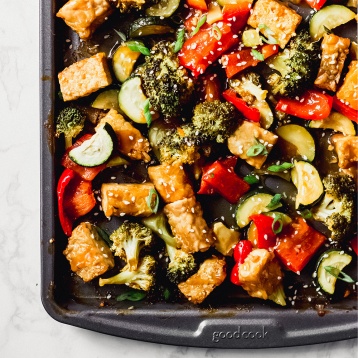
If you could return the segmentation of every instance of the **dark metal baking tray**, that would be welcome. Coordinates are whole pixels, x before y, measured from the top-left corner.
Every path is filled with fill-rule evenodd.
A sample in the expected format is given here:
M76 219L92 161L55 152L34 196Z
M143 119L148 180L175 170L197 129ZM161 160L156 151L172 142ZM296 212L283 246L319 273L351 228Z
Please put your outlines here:
M111 335L144 341L185 346L224 348L256 348L283 347L321 343L357 338L357 307L356 296L338 303L329 304L321 312L313 306L296 307L289 302L288 307L283 308L261 301L249 299L232 300L225 303L216 303L217 294L204 308L188 304L157 303L151 304L143 302L109 304L111 297L91 284L84 284L68 271L68 265L62 254L67 239L62 234L57 221L55 188L57 175L55 156L55 142L53 132L53 121L57 98L56 85L58 62L62 60L62 46L60 32L56 25L55 12L59 7L56 1L41 0L40 48L41 104L41 245L42 301L45 309L52 318L63 323Z

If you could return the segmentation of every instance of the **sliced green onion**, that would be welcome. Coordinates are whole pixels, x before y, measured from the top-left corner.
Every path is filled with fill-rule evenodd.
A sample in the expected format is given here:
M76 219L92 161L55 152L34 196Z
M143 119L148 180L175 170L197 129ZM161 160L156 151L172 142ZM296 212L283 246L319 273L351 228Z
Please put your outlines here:
M124 300L133 301L139 301L145 298L146 297L146 293L141 291L137 291L133 290L134 291L129 291L117 296L116 299L116 301L126 301Z
M163 294L164 300L166 301L170 298L171 294L170 290L167 288L165 288Z
M264 59L265 59L263 54L258 51L254 49L251 50L251 55L256 59L260 61L264 61Z
M289 169L293 167L294 166L293 164L288 162L285 162L279 165L272 165L267 168L268 171L275 172L281 172Z
M95 228L99 236L106 242L109 247L111 247L113 243L110 239L110 237L107 232L106 232L101 228L97 226L95 226Z
M274 32L265 24L259 24L258 27L260 30L263 29L264 29L266 34L269 35L274 35Z
M250 175L246 175L243 179L249 184L255 184L259 182L259 179L257 175L251 174Z
M144 55L149 56L150 54L150 50L146 47L145 47L143 43L138 41L132 41L127 43L127 46L130 50L142 53Z
M143 110L146 121L148 127L150 127L150 126L152 122L152 117L150 109L150 103L149 99L147 99L144 104L144 106Z
M115 29L114 30L121 39L124 43L126 40L126 35L122 32Z
M311 219L313 216L312 212L308 209L304 209L304 210L300 212L300 215L305 219Z
M282 195L280 194L275 194L268 205L266 207L269 209L273 208L280 202Z
M267 38L266 38L262 36L261 35L261 40L266 43L269 44L278 44L278 42L275 38L271 36L267 36Z
M184 43L185 31L184 29L180 29L177 34L177 38L174 47L174 52L176 53L180 51Z
M207 19L207 15L203 14L205 15L202 15L198 22L196 27L193 31L191 35L192 36L194 36L200 29L205 23Z
M324 266L324 269L330 274L338 279L348 283L354 283L355 281L347 274L337 268L333 266Z
M154 214L157 213L159 205L159 196L156 190L151 188L148 196L146 199L147 204L148 206Z
M278 234L281 233L283 226L283 220L281 215L279 214L275 214L273 223L272 224L272 230L274 234ZM278 223L278 228L277 226Z
M265 36L268 38L262 37L261 36L262 41L269 44L277 44L278 42L272 35L276 34L265 24L259 24L258 27L261 31L261 29L265 30Z
M217 40L219 41L221 39L222 35L222 34L218 26L217 25L213 25L212 30L211 32L213 37Z
M266 146L261 143L255 137L255 144L250 147L246 153L247 156L252 157L260 155L267 155L268 153Z

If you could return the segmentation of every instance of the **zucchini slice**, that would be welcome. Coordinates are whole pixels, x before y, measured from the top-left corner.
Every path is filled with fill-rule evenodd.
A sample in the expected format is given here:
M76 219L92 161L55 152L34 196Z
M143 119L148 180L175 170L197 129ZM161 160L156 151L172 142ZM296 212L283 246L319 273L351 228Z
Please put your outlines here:
M147 36L154 35L159 35L169 33L174 33L174 29L170 26L163 20L156 16L151 16L149 17L140 18L132 22L129 32L129 37L131 38Z
M159 3L152 6L146 9L146 14L150 16L155 16L162 17L166 18L172 16L174 13L178 8L180 4L180 0L160 0Z
M338 272L342 271L352 260L352 256L348 254L343 251L335 250L329 250L322 254L318 261L316 275L317 273L317 281L321 289L328 294L333 295L335 291L335 287L337 279L337 277L329 272L325 268L329 267L337 269Z
M343 133L345 135L356 135L356 131L353 122L348 118L342 114L338 112L332 112L326 119L322 120L314 120L310 121L309 126L311 128L316 128L331 129L335 131Z
M96 97L91 106L94 108L101 109L114 109L119 112L119 107L118 98L119 90L115 89L110 89L112 90L107 90L101 93Z
M307 129L302 126L294 124L287 124L277 128L276 133L280 138L279 144L284 152L290 157L299 156L304 160L313 161L315 154L315 144L314 140L312 136Z
M296 210L306 206L313 205L323 196L324 190L322 182L319 174L316 168L311 164L307 162L303 161L296 161L294 167L291 171L291 176L293 184L297 187L297 193L295 203Z
M112 137L113 128L107 123L103 124L105 125L99 127L94 135L89 139L83 142L81 145L70 150L69 155L70 159L76 163L82 166L88 167L92 167L100 165L106 162L110 157L113 151L114 147L114 143Z
M142 90L141 81L141 77L131 77L123 83L118 96L118 100L120 109L132 120L137 123L146 123L146 119L144 113L144 109L146 102L147 98Z
M134 66L141 54L139 51L134 51L129 48L128 45L131 42L127 42L120 45L113 55L112 64L113 70L116 77L118 81L123 82L129 78L133 71Z
M310 33L311 37L314 41L318 41L324 34L327 30L330 30L348 22L354 19L356 15L354 12L345 6L335 4L324 7L320 10L311 18L309 26Z
M236 210L236 222L239 227L243 228L251 222L250 216L256 214L267 212L274 210L282 206L283 205L279 202L275 205L269 208L267 207L270 203L274 196L268 193L250 193L249 195L245 196L240 200Z

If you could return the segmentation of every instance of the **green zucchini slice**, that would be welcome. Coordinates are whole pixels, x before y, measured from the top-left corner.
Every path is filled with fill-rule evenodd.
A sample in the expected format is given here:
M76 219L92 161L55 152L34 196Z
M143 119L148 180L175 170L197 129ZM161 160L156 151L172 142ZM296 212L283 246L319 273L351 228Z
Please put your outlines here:
M331 129L335 131L343 133L345 135L356 135L355 127L352 121L348 118L342 114L338 112L331 112L331 114L326 118L322 120L313 120L309 122L309 127L314 128Z
M252 193L242 198L239 202L236 211L236 222L239 227L243 228L251 222L250 216L256 214L267 212L274 210L282 206L283 205L279 202L275 205L274 205L269 208L267 207L270 203L274 196L268 193Z
M88 167L92 167L100 165L106 162L110 157L112 153L114 148L114 144L112 136L113 128L107 123L103 124L105 125L99 127L94 135L89 139L83 142L81 145L70 150L69 155L70 159L76 163L82 166Z
M118 96L118 100L120 109L132 120L137 123L146 123L146 119L144 113L144 109L146 102L147 98L142 90L141 79L140 77L131 77L123 83Z
M132 22L129 32L129 37L131 38L147 36L154 35L158 35L170 33L174 33L174 29L170 26L163 20L156 16L151 16L149 17L140 18Z
M178 8L180 4L180 0L160 0L159 3L152 6L146 9L146 14L150 16L155 16L162 17L166 18L172 16L174 13Z
M276 129L276 133L280 138L279 144L283 152L290 157L298 156L302 159L312 162L315 156L315 142L312 136L307 129L300 125L294 124L286 124L288 125L283 125Z
M348 22L354 19L356 15L354 12L345 6L341 5L334 4L324 7L315 14L311 19L309 24L311 37L314 41L318 41L324 34L328 30L330 30Z
M343 251L335 250L329 250L322 254L318 261L316 275L317 273L317 281L321 289L328 294L333 295L335 291L335 287L337 279L337 277L329 272L328 268L332 268L337 269L338 273L344 269L352 260L352 256L348 254Z
M116 77L122 83L129 78L133 71L136 62L141 54L139 51L135 51L131 50L128 46L131 42L127 42L120 45L113 55L112 64L113 70Z
M96 97L91 106L94 108L101 109L114 109L119 112L119 107L118 98L119 90L117 89L110 89L112 90L107 90L103 92L102 92Z
M296 209L299 209L306 206L313 205L323 196L324 190L322 182L319 174L316 168L311 164L307 162L303 161L296 161L294 167L291 171L291 176L293 184L296 186L297 190L295 205Z

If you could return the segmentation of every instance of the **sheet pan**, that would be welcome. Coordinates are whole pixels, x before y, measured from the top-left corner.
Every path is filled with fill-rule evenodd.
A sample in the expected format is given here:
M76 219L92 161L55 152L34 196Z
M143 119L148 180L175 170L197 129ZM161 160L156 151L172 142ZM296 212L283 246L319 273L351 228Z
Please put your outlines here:
M59 2L42 0L41 5L40 47L41 117L40 121L41 141L41 243L42 301L45 309L51 317L62 323L106 334L143 341L186 346L224 348L257 348L280 347L320 343L357 338L357 303L354 297L335 304L330 304L321 311L315 307L296 307L292 305L284 308L258 301L243 299L220 303L199 307L189 304L176 304L166 303L148 304L144 302L129 303L125 302L114 303L105 291L100 291L93 284L85 284L68 271L68 264L62 254L67 239L61 232L57 218L55 187L59 172L54 135L54 115L57 104L57 73L63 62L62 52L64 37L54 15Z

